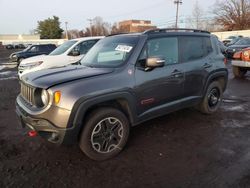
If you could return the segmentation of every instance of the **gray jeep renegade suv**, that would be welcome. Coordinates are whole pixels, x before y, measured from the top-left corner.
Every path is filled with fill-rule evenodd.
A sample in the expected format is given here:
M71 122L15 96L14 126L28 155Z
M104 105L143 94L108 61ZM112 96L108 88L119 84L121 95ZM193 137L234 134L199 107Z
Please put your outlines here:
M228 73L223 62L224 57L221 53L216 37L205 31L186 29L158 29L136 34L126 34L110 36L99 41L89 52L78 65L38 71L25 75L21 79L21 92L16 101L16 110L22 124L49 141L58 144L79 143L81 149L86 155L95 160L105 160L118 154L124 147L129 137L130 127L159 116L181 109L194 106L203 113L210 114L216 111L221 103L222 95L227 85Z

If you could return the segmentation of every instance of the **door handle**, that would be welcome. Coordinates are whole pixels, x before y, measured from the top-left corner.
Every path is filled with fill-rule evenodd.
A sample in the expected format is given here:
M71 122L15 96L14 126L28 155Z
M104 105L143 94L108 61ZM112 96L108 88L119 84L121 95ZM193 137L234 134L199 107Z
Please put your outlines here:
M212 65L208 63L206 63L202 66L206 69L212 67Z
M171 77L176 78L178 78L183 77L183 73L182 72L178 70L174 70L171 74Z

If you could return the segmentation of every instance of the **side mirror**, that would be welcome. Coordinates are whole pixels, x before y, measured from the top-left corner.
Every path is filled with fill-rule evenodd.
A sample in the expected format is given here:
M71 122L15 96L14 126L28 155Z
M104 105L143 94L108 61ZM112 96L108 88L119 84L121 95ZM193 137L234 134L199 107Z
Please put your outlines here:
M80 55L80 51L76 50L74 50L70 52L69 55L72 56L79 56Z
M146 61L146 67L149 68L153 69L154 68L159 67L163 67L165 64L165 58L159 57L149 57Z

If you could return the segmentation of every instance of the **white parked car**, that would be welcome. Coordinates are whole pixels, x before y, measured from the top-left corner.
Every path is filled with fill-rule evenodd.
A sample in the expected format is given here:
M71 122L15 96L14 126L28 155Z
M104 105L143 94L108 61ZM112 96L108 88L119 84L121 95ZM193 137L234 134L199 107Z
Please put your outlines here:
M20 79L22 77L21 76L30 72L38 71L39 70L51 68L64 66L75 63L82 59L85 54L89 51L89 49L93 47L95 43L99 41L100 39L105 38L102 36L98 36L100 37L89 37L74 39L67 41L53 51L48 55L41 55L25 59L21 62L18 68L18 74Z

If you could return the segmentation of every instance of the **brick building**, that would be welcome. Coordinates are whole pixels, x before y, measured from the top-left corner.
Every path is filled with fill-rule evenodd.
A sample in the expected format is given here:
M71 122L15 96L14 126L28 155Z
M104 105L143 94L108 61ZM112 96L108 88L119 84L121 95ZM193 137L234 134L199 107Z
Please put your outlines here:
M153 25L152 25L151 21L147 20L128 20L120 22L119 23L119 29L123 32L142 32L149 29L156 29L157 27Z

